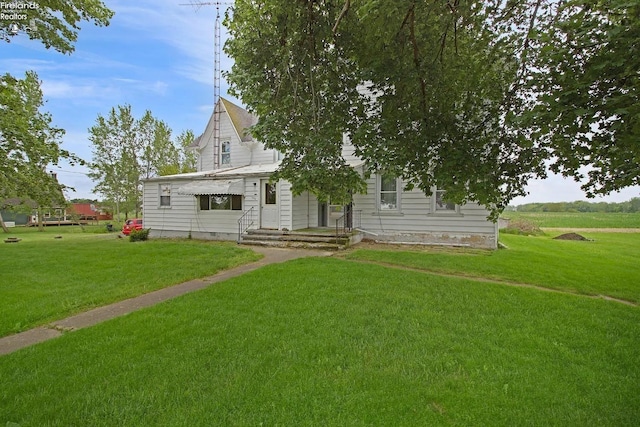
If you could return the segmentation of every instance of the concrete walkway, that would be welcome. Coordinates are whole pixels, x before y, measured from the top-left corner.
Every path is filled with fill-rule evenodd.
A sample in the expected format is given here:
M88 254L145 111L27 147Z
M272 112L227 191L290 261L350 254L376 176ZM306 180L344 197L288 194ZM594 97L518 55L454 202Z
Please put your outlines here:
M253 250L264 255L261 260L222 271L212 276L197 279L155 291L122 301L98 308L36 328L0 339L0 355L7 354L44 341L61 336L63 332L72 331L91 326L99 323L185 294L240 275L252 271L269 264L285 262L294 259L313 256L331 256L333 252L328 252L300 249L271 248L267 247L252 247Z

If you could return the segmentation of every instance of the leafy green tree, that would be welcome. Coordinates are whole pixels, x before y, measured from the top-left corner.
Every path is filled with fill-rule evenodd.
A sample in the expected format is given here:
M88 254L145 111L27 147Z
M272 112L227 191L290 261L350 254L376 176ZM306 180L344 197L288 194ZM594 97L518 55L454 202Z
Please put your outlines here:
M136 121L132 114L130 105L112 108L107 118L99 115L94 126L89 129L89 139L92 143L92 161L89 166L92 171L88 174L96 183L94 191L102 195L114 204L116 215L136 211L138 207L141 194L140 182L141 168L138 160L137 151Z
M166 169L179 162L179 154L177 149L171 139L172 129L164 122L155 118L148 109L140 120L137 121L137 128L138 146L140 151L138 155L141 161L142 167L142 172L141 179L150 178L154 176L163 175Z
M288 2L283 0L257 1L238 1L227 23L231 36L225 48L236 62L227 77L242 100L261 118L253 133L267 145L287 154L277 176L292 181L294 192L310 190L321 198L347 200L351 191L364 191L363 179L341 159L342 135L346 133L356 148L356 153L369 162L373 171L383 170L403 177L410 187L416 185L427 193L435 186L445 189L449 200L461 203L467 200L477 200L497 212L506 206L505 201L522 194L527 176L543 174L539 152L518 129L508 126L508 113L518 107L519 98L513 95L513 83L519 70L515 37L500 39L497 29L505 26L488 7L466 2L365 1L361 2L310 1ZM488 2L497 10L502 2ZM371 95L362 94L363 86Z
M177 137L175 143L178 148L179 154L179 173L184 173L195 172L197 169L197 153L191 147L195 139L195 136L192 130L185 130Z
M176 137L175 141L173 143L174 150L170 152L167 152L164 165L158 170L158 175L163 176L183 173L194 172L196 171L197 155L193 149L191 149L194 139L193 131L189 130L186 130Z
M54 202L58 205L63 202L62 187L53 176L45 171L50 164L57 164L62 158L73 162L80 161L75 156L60 147L63 130L52 126L52 118L50 114L41 111L43 99L37 74L31 71L26 73L25 79L17 79L7 74L0 77L0 199L15 197L34 200L40 206L51 206ZM3 229L7 232L2 221L0 216Z
M0 20L0 39L10 43L11 37L9 30L9 25L18 25L19 30L27 33L31 39L41 40L47 49L52 48L64 54L69 54L74 51L74 43L76 42L81 21L89 21L98 26L109 26L109 21L115 13L107 8L101 0L50 0L48 1L30 2L24 1L19 3L29 3L36 6L33 8L19 9L20 15L26 15L27 19L13 20ZM3 7L3 12L12 11ZM4 3L16 3L8 0Z
M134 118L130 104L112 108L108 117L98 116L95 126L89 129L90 137L93 147L93 159L89 176L97 182L94 190L113 203L117 216L123 211L127 217L129 212L135 212L137 217L141 205L142 191L142 180L156 176L184 172L190 165L186 163L188 158L184 153L185 145L180 150L171 139L172 130L166 123L156 118L147 110L140 119ZM193 141L193 133L189 131L178 136L178 143L191 145ZM186 162L181 165L182 155Z
M533 136L548 145L553 156L552 170L579 179L588 178L582 187L588 196L605 195L625 187L640 184L640 54L640 1L612 0L608 1L561 1L547 19L552 21L534 35L541 47L531 67L530 93L537 95L537 104L524 118L523 124L534 131ZM580 168L586 165L591 167L585 178Z
M579 167L592 166L591 181L600 184L600 193L638 183L637 132L637 57L627 67L625 55L637 49L637 2L567 1L542 0L477 2L454 0L438 2L351 0L238 0L225 21L231 35L224 49L236 62L227 77L235 94L261 119L251 132L268 146L286 154L276 177L290 180L296 194L308 189L322 199L347 200L351 192L364 190L363 180L340 157L344 133L355 146L355 153L368 162L370 172L382 171L403 177L409 188L416 186L429 194L433 185L445 190L449 202L477 201L491 210L493 219L516 196L524 195L529 178L546 176L545 161L553 157L552 169L580 178ZM591 141L588 134L595 122L598 126Z

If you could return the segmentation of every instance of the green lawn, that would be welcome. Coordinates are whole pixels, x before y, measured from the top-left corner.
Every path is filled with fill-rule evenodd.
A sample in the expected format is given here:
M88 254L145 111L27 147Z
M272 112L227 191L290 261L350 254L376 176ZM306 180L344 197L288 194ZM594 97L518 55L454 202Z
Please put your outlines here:
M606 295L638 303L640 298L640 235L635 233L580 233L594 241L571 241L553 240L556 235L532 237L512 235L501 235L500 240L509 248L495 251L426 249L400 250L387 249L379 250L356 249L345 254L348 259L379 262L442 273L468 275L542 286L555 289L592 295Z
M404 426L427 425L516 425L635 426L640 418L640 309L614 302L439 276L331 258L309 258L270 266L179 298L0 358L0 425L40 426L255 425L336 426L355 425Z
M214 274L218 271L258 259L260 255L231 243L223 243L181 240L154 240L132 243L126 239L118 239L116 234L97 234L101 229L94 228L82 233L79 227L48 227L45 232L38 232L32 229L14 229L9 236L23 238L20 243L0 243L0 336L4 336L71 315L88 309L135 296L188 280ZM55 239L59 234L63 238Z
M596 213L564 212L504 212L501 216L512 220L523 219L531 221L543 228L640 228L640 213L606 213L602 212Z

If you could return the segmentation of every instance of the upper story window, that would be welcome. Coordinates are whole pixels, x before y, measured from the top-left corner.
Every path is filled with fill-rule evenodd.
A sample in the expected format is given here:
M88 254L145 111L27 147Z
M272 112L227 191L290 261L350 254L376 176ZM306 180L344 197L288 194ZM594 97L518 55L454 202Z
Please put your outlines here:
M450 202L446 200L445 191L434 188L432 195L432 212L437 213L459 213L459 206L454 203Z
M228 141L224 141L221 145L221 164L223 165L227 165L231 164L231 156L230 158L231 152L230 154L231 148L231 143Z
M377 196L378 208L379 212L398 212L400 209L400 189L401 187L398 178L389 174L378 175L378 192Z
M171 185L169 184L160 184L159 187L159 195L160 193L159 202L159 206L162 207L170 207L171 205Z

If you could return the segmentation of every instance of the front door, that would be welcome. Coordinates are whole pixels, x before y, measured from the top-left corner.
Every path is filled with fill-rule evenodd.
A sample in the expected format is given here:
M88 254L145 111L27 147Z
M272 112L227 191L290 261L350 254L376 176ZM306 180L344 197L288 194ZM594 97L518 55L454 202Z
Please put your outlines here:
M274 229L279 229L279 214L277 188L277 183L270 183L268 179L263 179L261 182L261 228Z
M318 226L321 227L327 227L328 223L328 206L327 202L319 202L318 205Z

